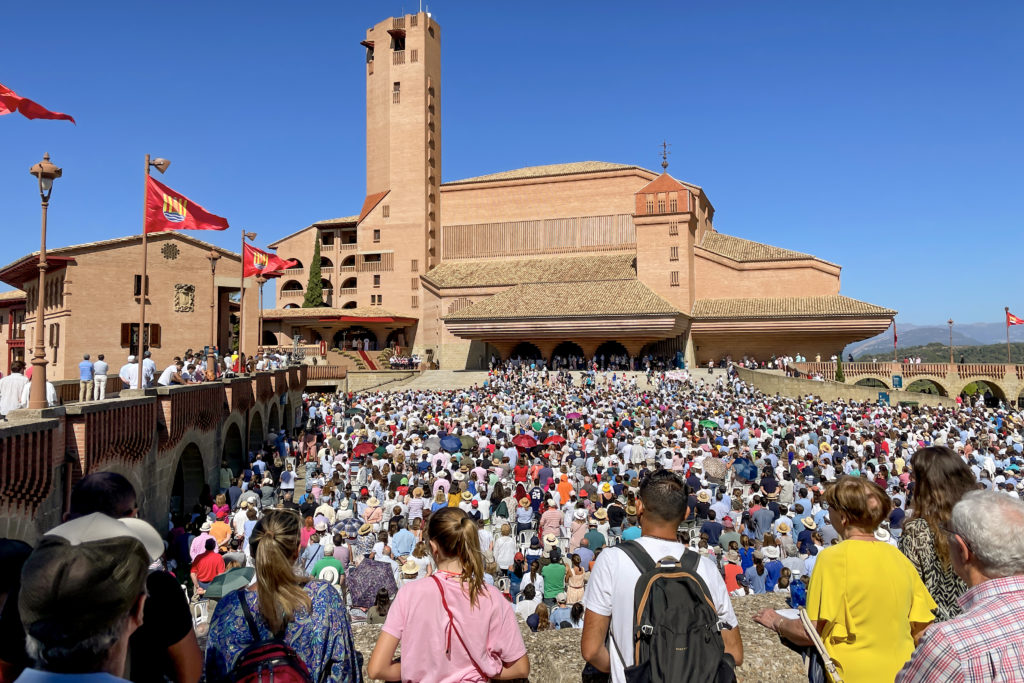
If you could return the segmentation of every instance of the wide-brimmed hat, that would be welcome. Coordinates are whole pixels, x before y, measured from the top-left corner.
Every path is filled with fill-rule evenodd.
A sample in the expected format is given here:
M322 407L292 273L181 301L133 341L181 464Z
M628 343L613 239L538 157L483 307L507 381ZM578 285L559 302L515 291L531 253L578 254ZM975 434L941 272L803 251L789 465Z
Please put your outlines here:
M701 502L710 502L711 496L709 490L702 490L697 493L697 499Z
M358 529L358 534L361 536L370 534L373 530L373 525L369 523L365 523Z
M458 471L453 474L453 480L456 481L462 481L466 479L465 475L462 471Z
M519 506L524 508L530 506L530 499L524 496L524 497L519 500Z
M469 501L473 498L472 494L468 491L463 491L461 494L461 499L465 501Z
M740 558L739 553L735 550L729 550L725 555L725 561L729 563L736 564L740 564Z
M315 522L314 527L315 531L319 532L323 532L327 530L327 524L325 520L321 519Z
M402 565L401 570L403 574L413 575L418 574L419 570L418 564L411 558L410 558Z
M774 560L779 558L780 554L779 548L776 546L765 546L761 549L765 558L770 560Z
M200 531L204 533L208 532L211 530L212 526L211 521L207 520L200 526Z
M612 492L612 486L610 482L605 482L601 484L601 489L600 487L601 492L607 493Z
M808 517L802 518L801 522L807 530L815 530L817 527L817 525L813 518L809 516Z
M418 486L413 489L412 495L413 493L413 496L422 496L424 492L423 488Z
M791 529L790 525L784 521L780 521L777 526L777 531L780 533L788 533Z
M574 519L579 520L585 520L587 515L586 510L582 509L576 509L573 513Z
M380 506L380 501L375 496L369 498L366 502L367 507L376 507Z
M634 516L637 514L637 510L635 506L631 505L627 505L625 509L627 517L628 516Z
M608 515L607 514L607 510L604 508L600 508L594 512L594 518L600 520L606 520Z

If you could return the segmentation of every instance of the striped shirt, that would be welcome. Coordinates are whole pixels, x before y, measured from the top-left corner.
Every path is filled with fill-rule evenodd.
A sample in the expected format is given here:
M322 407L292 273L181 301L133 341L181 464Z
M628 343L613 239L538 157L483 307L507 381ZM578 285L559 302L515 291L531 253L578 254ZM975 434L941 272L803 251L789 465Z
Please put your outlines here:
M1019 575L989 580L970 588L960 599L963 614L948 621L934 625L927 629L919 646L911 659L896 677L896 683L925 681L960 682L979 682L983 681L1024 682L1024 577Z

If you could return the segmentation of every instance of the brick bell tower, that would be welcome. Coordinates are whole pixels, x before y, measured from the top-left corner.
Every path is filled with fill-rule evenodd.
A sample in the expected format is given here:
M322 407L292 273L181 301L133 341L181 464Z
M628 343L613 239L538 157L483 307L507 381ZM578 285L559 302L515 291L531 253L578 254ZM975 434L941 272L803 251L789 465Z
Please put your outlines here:
M359 306L378 304L384 309L419 318L422 304L418 277L440 261L439 187L441 175L440 60L440 27L426 12L386 19L368 30L364 41L366 65L366 198L358 223L357 271L367 256L368 276L358 271Z

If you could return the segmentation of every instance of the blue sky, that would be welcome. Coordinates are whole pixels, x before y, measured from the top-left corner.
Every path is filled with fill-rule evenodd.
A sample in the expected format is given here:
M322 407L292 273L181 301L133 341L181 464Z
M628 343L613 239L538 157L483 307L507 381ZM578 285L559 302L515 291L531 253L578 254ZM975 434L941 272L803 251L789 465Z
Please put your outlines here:
M660 140L672 143L671 174L704 187L716 209L715 227L723 232L808 252L843 265L842 294L899 309L899 320L915 323L1000 320L1005 304L1024 315L1024 291L1019 282L1024 220L1024 91L1021 87L1024 5L1019 3L887 2L644 2L472 2L432 1L430 9L443 28L442 173L444 181L529 165L593 159L657 167ZM0 117L0 261L5 263L38 248L39 198L27 169L47 151L64 170L50 206L50 246L58 246L138 233L141 221L143 156L147 152L174 161L163 181L232 221L230 234L194 234L237 250L238 227L257 231L262 245L317 220L357 213L365 192L364 73L362 41L366 28L388 16L417 10L418 2L58 2L8 3L3 12L5 58L0 67L0 82L52 109L74 114L79 124Z

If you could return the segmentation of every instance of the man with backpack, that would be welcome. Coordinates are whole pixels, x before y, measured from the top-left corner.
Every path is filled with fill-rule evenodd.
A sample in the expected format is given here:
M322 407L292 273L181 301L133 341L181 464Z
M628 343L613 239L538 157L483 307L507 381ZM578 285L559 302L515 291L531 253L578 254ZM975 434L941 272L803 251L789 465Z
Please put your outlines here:
M584 598L586 612L580 650L586 662L601 671L610 672L613 683L637 680L685 682L690 681L734 681L732 667L742 664L743 648L737 621L723 578L713 562L686 548L677 538L677 530L686 513L687 488L680 476L661 468L643 480L636 503L642 538L605 549L597 559ZM622 586L634 586L634 590L622 590Z

